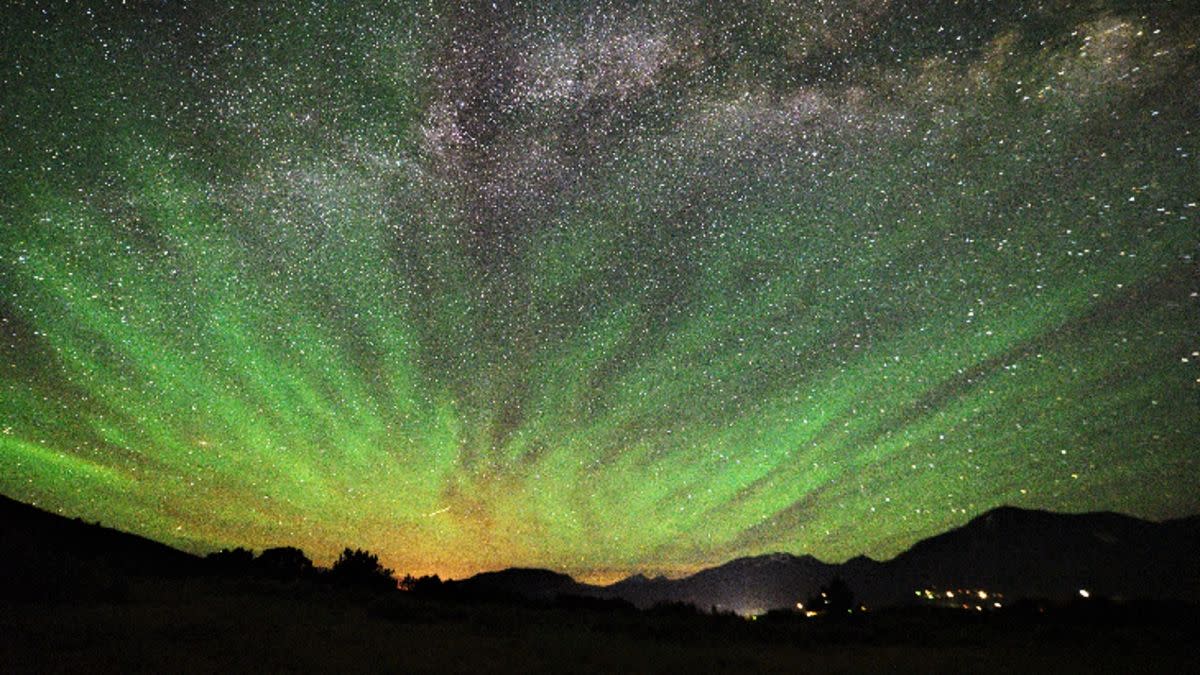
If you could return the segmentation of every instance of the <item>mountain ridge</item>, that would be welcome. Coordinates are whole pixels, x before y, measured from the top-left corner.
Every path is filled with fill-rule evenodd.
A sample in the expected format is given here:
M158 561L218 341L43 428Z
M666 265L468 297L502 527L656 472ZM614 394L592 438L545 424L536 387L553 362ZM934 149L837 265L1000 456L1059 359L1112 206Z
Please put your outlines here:
M915 591L926 588L971 588L996 590L1012 597L1067 597L1084 590L1119 599L1141 598L1200 602L1200 574L1192 563L1200 553L1200 515L1153 521L1111 511L1064 513L1006 505L984 512L960 526L919 541L892 558L880 561L861 554L840 563L828 563L808 554L777 552L737 558L678 579L652 578L639 572L607 586L577 585L577 593L624 599L644 608L663 602L683 602L746 613L791 607L813 595L836 576L845 580L863 602L876 607L911 602Z
M564 595L626 601L643 608L663 603L688 603L701 607L749 614L797 606L836 578L844 580L860 601L874 607L911 603L915 590L971 588L1003 593L1009 597L1064 597L1086 588L1100 596L1129 599L1142 598L1200 603L1200 571L1193 562L1200 557L1200 514L1156 522L1114 512L1064 513L1004 506L980 514L963 525L919 541L891 559L879 561L860 554L841 563L828 563L811 555L780 552L740 557L677 579L636 573L609 585L586 584L558 571L524 567L487 571L445 583L448 590L461 596L553 600ZM191 574L200 569L201 558L150 539L55 514L0 495L0 556L5 574L14 588L46 586L46 570L76 569L63 561L83 561L110 574L173 576Z

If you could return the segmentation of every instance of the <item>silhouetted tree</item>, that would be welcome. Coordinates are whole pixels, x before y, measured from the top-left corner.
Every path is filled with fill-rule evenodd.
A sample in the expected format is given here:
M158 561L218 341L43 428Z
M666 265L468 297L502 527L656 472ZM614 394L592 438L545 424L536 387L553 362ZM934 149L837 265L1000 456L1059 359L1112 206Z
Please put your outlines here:
M262 574L278 579L298 579L307 577L313 574L314 569L312 561L300 549L291 546L265 549L255 561L255 568Z
M254 561L254 556L253 552L242 547L238 547L231 550L227 548L208 554L205 558L206 563L212 571L219 574L240 575L248 573Z
M809 598L805 604L805 608L813 611L824 612L837 615L843 615L854 608L854 595L844 580L835 576L827 585L822 587L817 594Z
M385 568L379 563L378 556L365 550L346 548L335 562L330 571L330 577L334 582L342 585L384 590L395 589L397 585L392 570Z

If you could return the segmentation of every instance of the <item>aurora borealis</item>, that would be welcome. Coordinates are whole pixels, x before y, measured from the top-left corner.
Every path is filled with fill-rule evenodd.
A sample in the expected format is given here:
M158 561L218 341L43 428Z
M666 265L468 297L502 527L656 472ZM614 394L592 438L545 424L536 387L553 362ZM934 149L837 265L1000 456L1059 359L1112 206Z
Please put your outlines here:
M641 570L674 572L777 549L837 560L861 553L884 558L1001 503L1069 511L1112 509L1154 519L1200 512L1200 281L1200 19L1192 2L952 1L522 2L161 2L12 3L0 28L0 493L202 552L222 546L298 545L324 563L347 545L371 549L398 572L461 574L512 565L549 567L596 580Z

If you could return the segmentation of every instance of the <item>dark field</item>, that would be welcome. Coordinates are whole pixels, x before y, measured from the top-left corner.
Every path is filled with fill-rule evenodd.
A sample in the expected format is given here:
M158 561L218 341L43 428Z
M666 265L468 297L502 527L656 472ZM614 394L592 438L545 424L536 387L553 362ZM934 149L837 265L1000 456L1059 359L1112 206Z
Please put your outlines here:
M873 614L858 620L836 621L784 617L755 619L691 614L681 609L640 612L624 608L434 601L397 593L374 597L324 588L257 581L192 580L140 582L108 590L85 602L10 603L0 611L0 670L7 672L126 672L371 671L414 672L948 672L1200 672L1195 615L1180 611L1131 614L1124 610L1093 617L1067 614L978 616L913 610Z

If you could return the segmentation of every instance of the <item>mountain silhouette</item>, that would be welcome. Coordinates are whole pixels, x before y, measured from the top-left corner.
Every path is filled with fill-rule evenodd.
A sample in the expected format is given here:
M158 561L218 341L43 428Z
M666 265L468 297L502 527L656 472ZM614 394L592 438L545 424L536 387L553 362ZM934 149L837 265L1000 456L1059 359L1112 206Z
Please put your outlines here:
M861 578L869 578L881 564L866 558L859 558L846 565L829 564L809 555L797 556L785 553L773 553L760 556L739 558L719 566L706 569L684 578L672 580L661 577L632 583L627 579L599 590L600 594L623 598L642 608L665 602L691 603L698 607L745 613L758 613L777 608L792 607L836 576L845 576L848 570L855 570Z
M964 526L921 541L886 564L889 581L915 589L934 585L1001 589L1010 595L1049 596L1074 594L1080 589L1108 597L1200 601L1200 575L1196 561L1200 551L1200 516L1156 523L1110 512L1068 514L1004 507L980 515Z
M812 557L777 553L734 560L677 580L625 580L601 590L643 607L670 600L746 612L793 607L837 577L843 579L862 602L875 607L911 602L916 590L969 588L999 591L1011 598L1030 597L1061 598L1077 594L1079 590L1110 598L1200 601L1200 516L1155 523L1115 513L1062 514L1004 506L983 514L961 527L921 541L891 560L879 562L859 555L841 564L829 564Z
M1076 596L1081 588L1097 596L1128 600L1145 599L1200 603L1200 515L1157 523L1110 512L1064 514L1004 506L978 516L965 525L921 541L891 560L877 561L861 555L838 564L824 562L812 556L777 553L739 558L676 580L636 574L608 586L591 586L550 571L512 570L485 573L457 583L463 588L503 589L504 594L544 599L558 594L589 595L626 600L641 608L674 601L741 613L755 613L781 608L793 608L839 577L847 583L859 601L873 607L911 603L917 590L972 588L1002 593L1009 598L1064 598Z
M1002 507L977 516L963 526L921 541L889 561L876 561L861 555L836 565L810 556L779 553L739 558L677 580L636 574L606 587L582 583L565 574L543 569L511 568L446 582L442 591L456 597L548 601L567 596L622 600L643 608L665 603L689 603L701 608L750 613L794 607L840 577L860 601L873 608L914 602L914 591L968 588L999 592L1011 599L1026 597L1061 598L1076 596L1081 588L1099 597L1130 600L1145 599L1200 603L1200 515L1157 523L1110 512L1070 514ZM203 559L145 538L52 513L0 496L0 577L6 597L83 597L112 591L128 576L182 576L204 573Z

